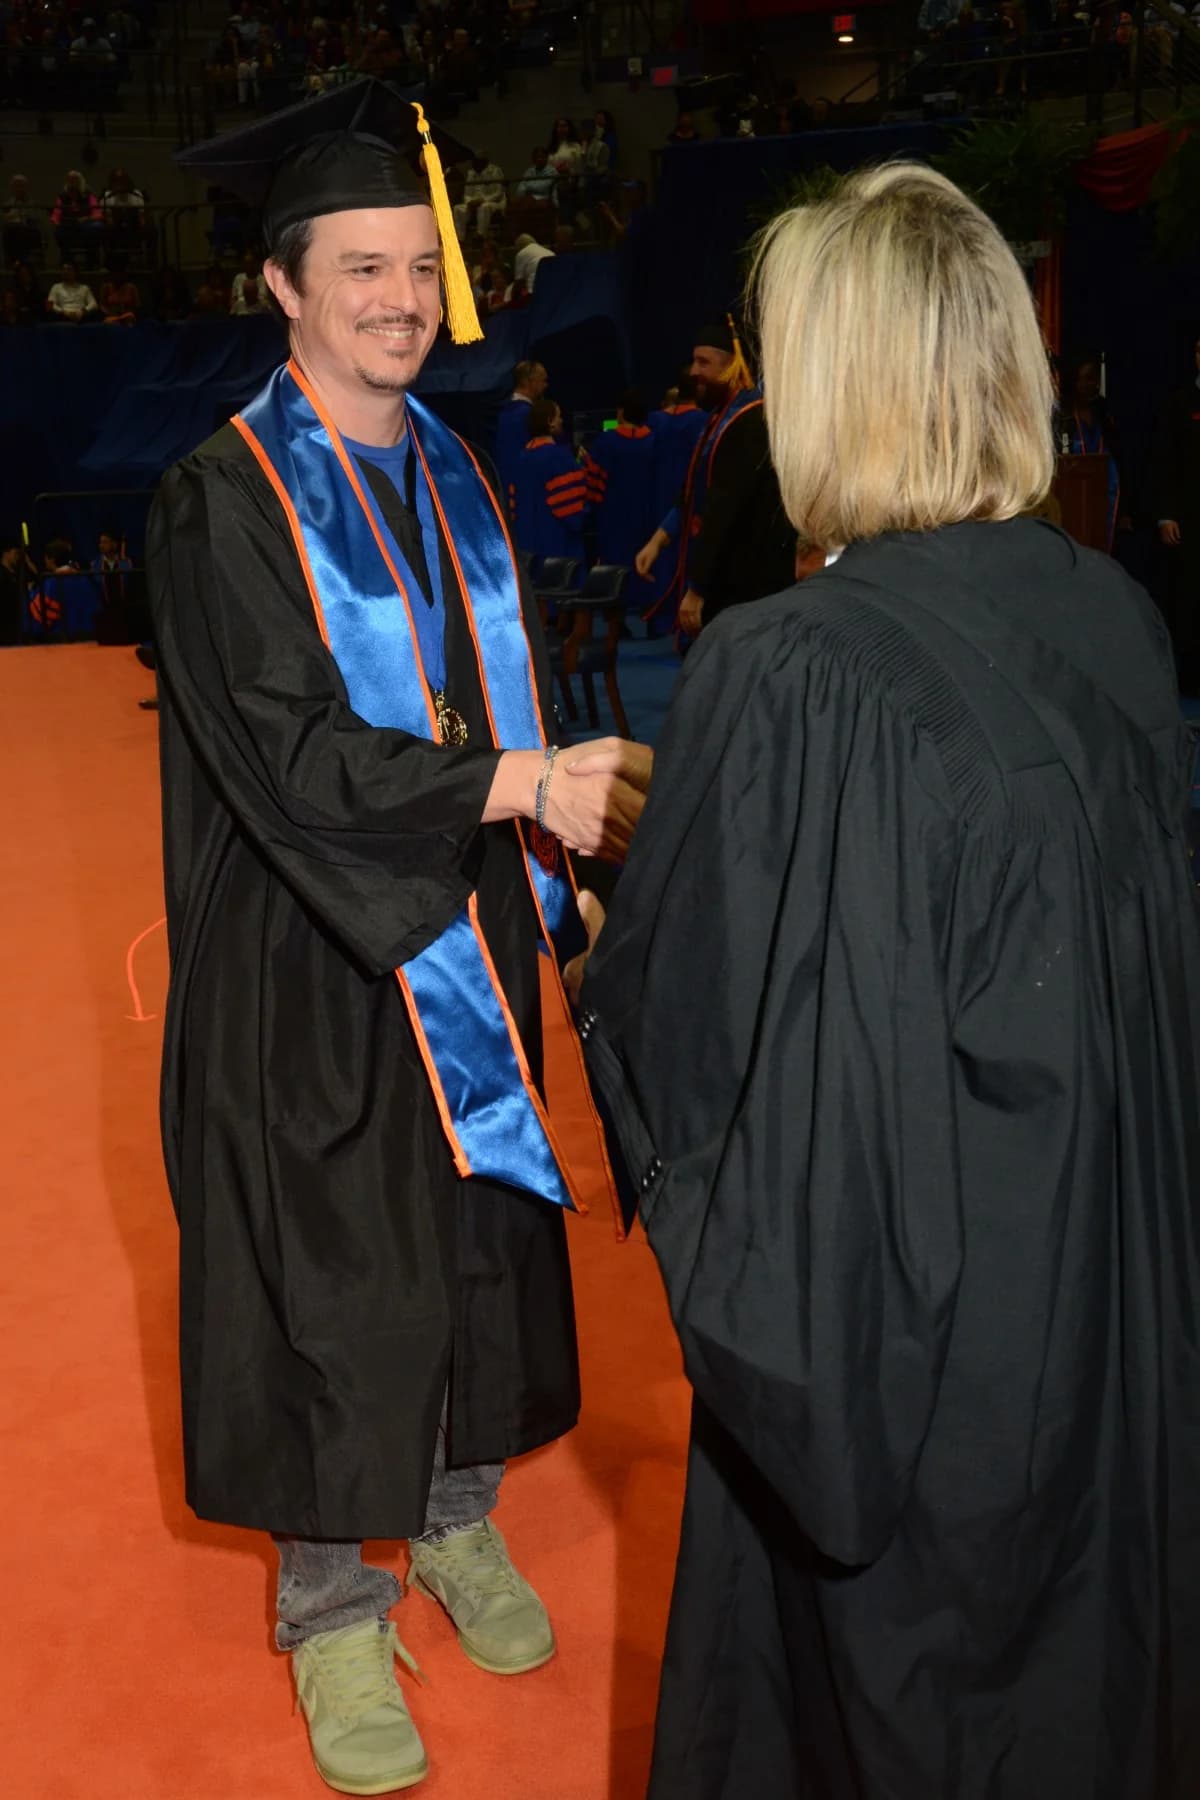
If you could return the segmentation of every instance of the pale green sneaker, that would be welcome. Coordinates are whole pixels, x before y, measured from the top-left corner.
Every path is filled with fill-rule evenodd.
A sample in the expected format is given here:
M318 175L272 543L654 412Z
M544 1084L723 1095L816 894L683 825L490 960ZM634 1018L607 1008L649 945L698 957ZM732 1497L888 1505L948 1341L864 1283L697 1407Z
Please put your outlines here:
M346 1795L379 1796L414 1786L429 1773L425 1751L396 1680L393 1659L396 1655L416 1674L416 1663L397 1638L395 1624L374 1620L313 1636L291 1654L299 1699L306 1716L316 1769L328 1786Z
M488 1518L475 1526L455 1532L437 1544L412 1543L411 1584L443 1606L458 1629L459 1642L467 1656L481 1668L496 1674L520 1674L541 1666L555 1654L555 1640L546 1609L532 1587L514 1568L501 1535Z

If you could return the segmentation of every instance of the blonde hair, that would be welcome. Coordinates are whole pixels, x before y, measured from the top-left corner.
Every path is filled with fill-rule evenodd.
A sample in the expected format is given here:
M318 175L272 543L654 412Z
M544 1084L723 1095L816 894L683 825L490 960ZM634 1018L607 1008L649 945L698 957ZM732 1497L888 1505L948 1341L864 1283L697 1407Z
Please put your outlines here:
M949 181L923 165L898 163L854 175L829 200L783 213L763 233L750 282L761 335L765 409L771 448L786 512L802 538L830 550L890 530L926 531L968 519L1003 520L1031 510L1046 500L1054 470L1050 372L1027 282L995 225Z

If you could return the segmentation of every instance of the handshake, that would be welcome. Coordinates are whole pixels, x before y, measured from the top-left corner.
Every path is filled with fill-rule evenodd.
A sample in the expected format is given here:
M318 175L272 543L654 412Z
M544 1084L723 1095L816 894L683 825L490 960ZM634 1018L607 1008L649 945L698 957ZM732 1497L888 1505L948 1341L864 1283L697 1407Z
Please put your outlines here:
M561 839L569 850L619 863L624 861L643 808L653 768L653 752L649 747L617 738L608 738L560 752L546 798L544 812L545 828Z
M624 862L643 808L653 768L653 753L649 747L617 738L607 738L559 751L542 797L544 828L563 841L568 850L616 863ZM547 763L541 751L509 751L500 757L482 822L487 823L512 817L536 818L538 784L547 774Z

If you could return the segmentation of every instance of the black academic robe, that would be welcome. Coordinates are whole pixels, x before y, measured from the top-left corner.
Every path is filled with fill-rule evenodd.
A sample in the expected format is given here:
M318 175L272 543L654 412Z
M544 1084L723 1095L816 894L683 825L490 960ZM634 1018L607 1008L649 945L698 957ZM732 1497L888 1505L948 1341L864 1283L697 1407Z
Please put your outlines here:
M1164 634L1147 598L1113 563L1038 522L1016 521L877 540L796 589L720 620L688 660L667 724L648 804L583 992L589 1058L634 1175L696 1395L688 1487L650 1790L652 1800L1188 1800L1200 1792L1200 1099L1200 940L1182 826L1188 766Z
M705 600L704 618L706 625L727 608L776 593L794 578L796 535L784 511L770 451L763 406L747 406L721 431L712 459L700 527L689 564L689 582Z
M513 825L479 826L495 767L462 600L443 544L448 697L468 721L471 744L458 751L366 724L352 712L337 667L322 644L283 514L243 441L228 427L166 475L151 519L148 548L160 685L166 891L171 966L162 1087L164 1154L181 1230L181 1355L187 1498L201 1517L327 1539L409 1535L421 1529L438 1418L449 1380L448 1457L454 1466L504 1458L550 1441L573 1425L580 1404L573 1310L563 1216L557 1205L456 1174L393 969L433 941L475 889L483 927L536 1073L541 1059L536 921ZM411 537L401 501L385 478L364 466L397 536ZM535 615L528 620L545 696L544 653Z

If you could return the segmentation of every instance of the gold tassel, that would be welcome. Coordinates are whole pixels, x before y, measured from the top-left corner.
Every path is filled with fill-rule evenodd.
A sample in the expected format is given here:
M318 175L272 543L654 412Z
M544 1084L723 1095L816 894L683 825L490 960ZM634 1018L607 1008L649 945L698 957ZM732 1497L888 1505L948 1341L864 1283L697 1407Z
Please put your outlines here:
M727 320L731 334L733 346L732 359L724 381L732 393L744 392L754 386L754 377L747 360L732 314L727 314Z
M440 157L420 103L413 102L417 118L417 128L423 147L423 161L442 250L442 277L448 321L452 340L458 345L483 340L484 334L479 324L475 300L458 239Z

